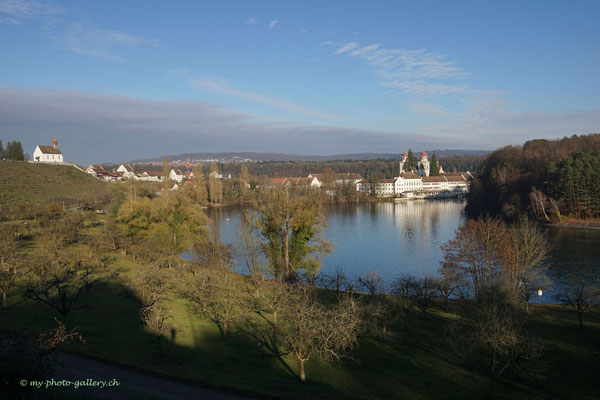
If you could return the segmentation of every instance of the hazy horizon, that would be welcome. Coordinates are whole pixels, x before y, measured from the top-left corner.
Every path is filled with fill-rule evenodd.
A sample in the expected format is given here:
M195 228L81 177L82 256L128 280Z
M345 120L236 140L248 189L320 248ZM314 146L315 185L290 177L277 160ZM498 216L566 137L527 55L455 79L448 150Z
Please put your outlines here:
M207 3L154 4L141 7L139 3L23 0L0 0L0 141L21 140L25 151L31 154L37 144L49 144L55 134L66 161L82 163L112 162L191 152L265 152L295 154L398 153L407 148L489 150L538 138L557 138L600 131L600 101L598 97L600 61L599 25L600 3L591 1L495 3L474 1L401 3L392 1L328 3L316 2Z

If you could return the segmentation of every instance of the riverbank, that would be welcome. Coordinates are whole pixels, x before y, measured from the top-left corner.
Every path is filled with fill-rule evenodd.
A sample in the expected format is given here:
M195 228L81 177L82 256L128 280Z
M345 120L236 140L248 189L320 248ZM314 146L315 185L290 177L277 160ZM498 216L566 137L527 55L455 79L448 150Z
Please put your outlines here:
M600 230L600 221L598 220L584 221L586 220L568 220L558 223L553 223L545 224L548 226L565 228L580 229L587 229Z

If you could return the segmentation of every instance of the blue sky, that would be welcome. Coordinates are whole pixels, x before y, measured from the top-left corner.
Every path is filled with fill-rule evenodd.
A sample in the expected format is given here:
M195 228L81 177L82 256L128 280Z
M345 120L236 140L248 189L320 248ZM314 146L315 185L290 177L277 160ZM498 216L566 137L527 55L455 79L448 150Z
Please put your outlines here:
M535 138L552 138L600 131L600 2L594 1L409 1L322 1L272 2L266 1L168 2L0 0L0 140L21 140L30 154L36 144L46 144L55 133L67 160L82 162L116 161L192 151L254 151L314 154L334 154L354 152L400 152L410 146L414 150L452 148L490 149Z

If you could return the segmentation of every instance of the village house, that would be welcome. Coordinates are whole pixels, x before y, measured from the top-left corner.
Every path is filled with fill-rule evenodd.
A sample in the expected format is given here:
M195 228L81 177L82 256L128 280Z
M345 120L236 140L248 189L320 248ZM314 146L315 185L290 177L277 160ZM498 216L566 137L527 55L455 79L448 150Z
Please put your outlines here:
M33 153L33 162L56 163L62 163L64 162L62 153L58 147L58 143L55 136L54 136L50 146L44 145L37 145Z
M180 169L176 168L172 168L169 174L169 179L176 182L182 182L185 178L185 176Z
M327 178L327 174L319 173L315 173L307 175L310 178L314 177L318 179L321 185L325 183L326 179L334 178L334 183L338 185L347 184L351 183L352 184L356 184L364 179L360 174L356 173L339 173L333 174L331 178Z
M172 168L169 175L169 179L180 183L187 179L187 178L186 174L181 171L180 169L176 168ZM194 173L190 171L190 177L194 177Z
M213 171L209 173L209 178L218 179L231 179L232 177L230 173L225 177L220 173L216 171Z
M90 164L85 170L85 172L99 179L105 179L105 177L109 175L109 172L104 169L101 165L96 165Z
M115 172L119 173L121 177L127 179L131 179L135 178L135 171L133 167L129 164L121 164L116 170Z
M310 176L305 178L301 177L294 177L274 178L270 178L270 187L285 186L303 186L314 187L318 188L321 187L321 182L315 177Z
M144 171L140 173L136 173L135 178L137 180L143 181L158 182L162 182L163 178L163 174L162 171Z

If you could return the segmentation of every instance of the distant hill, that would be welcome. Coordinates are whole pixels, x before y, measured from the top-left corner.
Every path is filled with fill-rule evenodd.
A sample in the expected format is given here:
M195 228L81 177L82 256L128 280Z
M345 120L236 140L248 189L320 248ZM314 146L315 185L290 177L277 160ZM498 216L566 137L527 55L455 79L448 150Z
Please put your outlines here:
M85 200L93 200L106 192L110 184L99 180L80 170L68 165L37 164L15 161L0 161L0 206L10 206L25 203L45 203L53 201L58 201L70 204L76 201Z
M206 163L215 162L246 162L269 161L323 161L346 160L364 160L387 159L399 159L402 153L361 153L326 155L300 155L277 153L235 152L199 152L197 153L186 153L167 156L170 162L184 162L188 157L191 162L202 162ZM455 149L453 150L428 150L427 152L430 156L435 152L438 158L443 157L466 155L484 155L489 153L489 151L475 150L465 150ZM163 157L156 157L145 159L131 160L130 163L141 163L162 162ZM420 151L415 151L415 155L419 155Z

